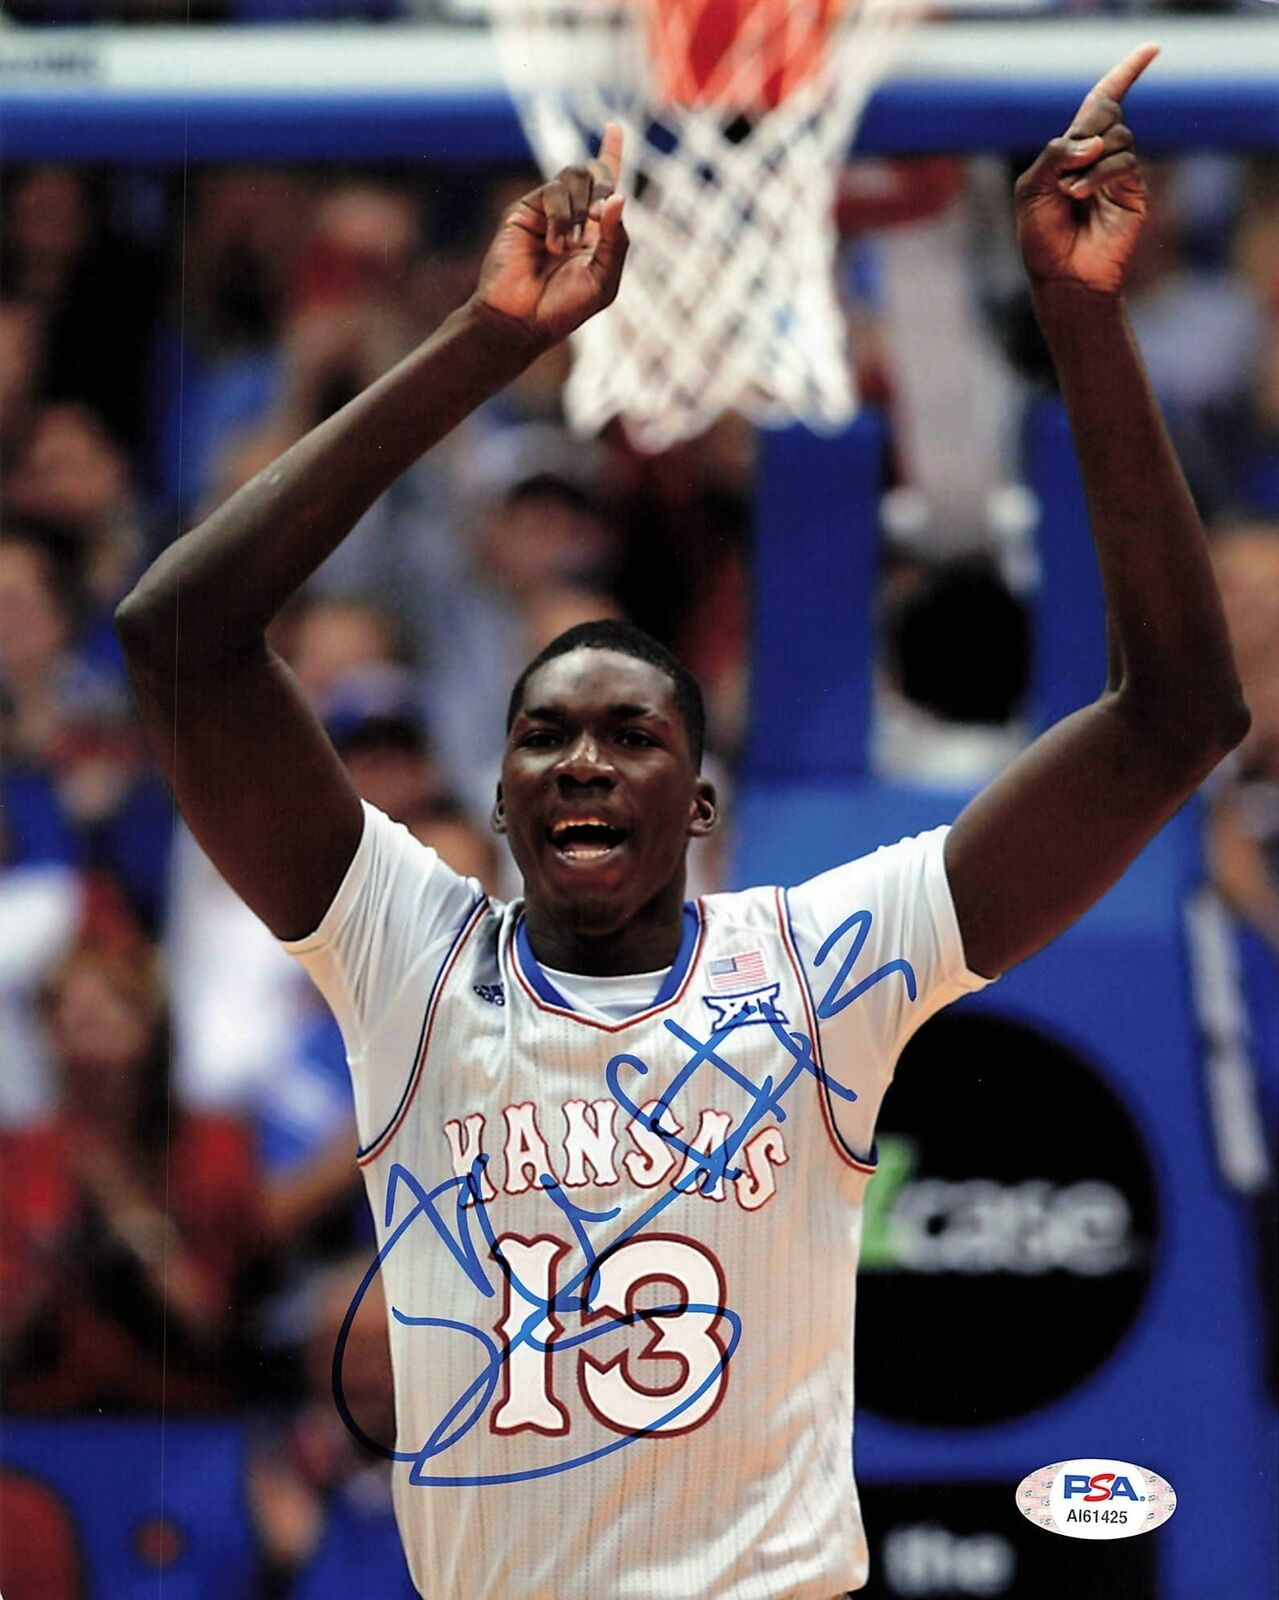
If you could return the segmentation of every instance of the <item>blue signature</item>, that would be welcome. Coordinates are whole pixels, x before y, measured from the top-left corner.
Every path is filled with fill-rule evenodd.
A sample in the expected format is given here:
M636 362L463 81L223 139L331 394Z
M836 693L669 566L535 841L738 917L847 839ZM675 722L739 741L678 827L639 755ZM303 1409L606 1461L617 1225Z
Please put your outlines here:
M368 1450L390 1461L412 1463L409 1482L422 1487L474 1487L543 1478L587 1465L664 1428L699 1401L726 1368L741 1340L741 1318L727 1306L681 1301L607 1319L577 1333L545 1339L537 1332L558 1312L591 1312L592 1284L602 1254L588 1230L616 1220L621 1208L590 1212L576 1205L551 1173L540 1174L539 1187L565 1217L580 1252L581 1268L564 1286L547 1297L526 1286L497 1239L482 1192L486 1155L480 1154L467 1172L426 1189L408 1168L395 1162L388 1173L383 1226L390 1228L403 1190L414 1202L386 1238L352 1298L335 1345L332 1368L333 1395L345 1425ZM560 1354L649 1318L699 1313L726 1325L730 1336L704 1380L656 1420L598 1448L536 1469L481 1475L442 1475L428 1470L428 1464L463 1438L487 1411L508 1360L523 1345L541 1354ZM485 1328L447 1318L409 1315L393 1305L389 1312L401 1326L441 1328L474 1340L482 1364L475 1378L453 1402L417 1451L396 1451L371 1438L354 1418L345 1400L342 1372L344 1354L354 1319L384 1263L414 1226L424 1218L477 1292L489 1300L498 1294L485 1262L496 1261L502 1282L531 1309L515 1334L500 1345ZM857 1093L834 1080L814 1056L812 1040L801 1031L789 1031L766 1001L766 1022L790 1064L779 1080L769 1073L759 1085L728 1061L720 1048L741 1023L729 1022L702 1041L669 1018L663 1026L690 1055L649 1112L645 1112L623 1085L624 1072L642 1080L650 1070L640 1057L623 1053L610 1058L604 1072L610 1094L622 1109L686 1159L682 1174L633 1223L606 1239L602 1253L610 1253L652 1224L671 1204L700 1186L706 1193L743 1175L731 1162L763 1118L786 1121L785 1098L799 1080L811 1073L823 1090L852 1103ZM661 1124L666 1113L694 1076L708 1066L734 1083L749 1096L749 1111L718 1147L700 1151ZM831 1018L895 972L901 975L910 1001L917 997L915 974L906 960L891 960L846 990L845 985L870 933L871 913L863 909L843 921L822 943L813 960L821 967L845 933L854 935L835 975L816 1009L819 1019Z

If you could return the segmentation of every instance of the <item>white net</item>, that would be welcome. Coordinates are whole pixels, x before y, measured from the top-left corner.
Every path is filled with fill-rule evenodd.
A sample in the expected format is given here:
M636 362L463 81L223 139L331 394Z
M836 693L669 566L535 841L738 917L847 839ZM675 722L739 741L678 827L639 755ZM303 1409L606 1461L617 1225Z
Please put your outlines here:
M768 424L801 419L816 428L836 429L852 416L856 401L835 285L834 185L863 106L889 66L905 26L919 11L917 0L613 0L484 0L501 63L537 159L546 175L591 156L606 121L620 121L625 135L623 182L632 247L617 304L574 336L575 359L565 398L569 422L591 435L619 415L638 447L656 451L702 432L728 409Z

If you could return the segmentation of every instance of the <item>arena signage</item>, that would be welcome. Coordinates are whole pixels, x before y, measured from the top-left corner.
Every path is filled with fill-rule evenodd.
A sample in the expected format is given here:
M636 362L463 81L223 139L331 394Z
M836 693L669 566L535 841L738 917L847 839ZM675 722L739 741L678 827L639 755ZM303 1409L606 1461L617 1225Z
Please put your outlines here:
M859 1402L885 1417L914 1424L957 1427L986 1424L1025 1414L1060 1398L1108 1360L1135 1321L1149 1286L1157 1240L1157 1203L1153 1177L1141 1132L1099 1070L1059 1039L1024 1023L988 1014L958 1012L935 1017L906 1048L883 1108L878 1135L879 1170L868 1187L857 1317Z

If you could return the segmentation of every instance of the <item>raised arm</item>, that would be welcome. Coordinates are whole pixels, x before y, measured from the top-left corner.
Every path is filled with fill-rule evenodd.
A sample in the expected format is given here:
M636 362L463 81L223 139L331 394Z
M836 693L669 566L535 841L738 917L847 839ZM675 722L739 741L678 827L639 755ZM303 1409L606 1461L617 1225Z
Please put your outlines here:
M1019 238L1039 322L1053 357L1077 449L1106 600L1110 667L1101 697L1046 732L964 810L947 839L946 863L969 966L991 977L1033 953L1080 916L1117 878L1151 837L1245 733L1248 722L1201 526L1146 377L1120 297L1124 269L1145 215L1145 188L1120 106L1123 95L1158 52L1145 44L1106 74L1084 100L1066 136L1051 142L1016 187Z
M302 937L319 923L358 845L362 822L358 796L287 667L265 644L266 627L279 608L335 548L374 501L408 466L541 353L615 298L625 253L621 195L613 194L620 158L620 129L609 128L597 162L567 171L510 207L486 256L474 296L409 357L299 442L157 559L116 613L140 713L187 822L226 880L280 938Z

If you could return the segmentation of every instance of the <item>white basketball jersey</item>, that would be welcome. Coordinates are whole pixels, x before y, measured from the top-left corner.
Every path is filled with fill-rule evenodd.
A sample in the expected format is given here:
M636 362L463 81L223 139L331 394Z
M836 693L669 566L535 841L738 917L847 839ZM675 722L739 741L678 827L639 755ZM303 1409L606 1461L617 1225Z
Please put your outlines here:
M436 905L379 1016L358 1021L360 984L335 925L362 925L361 939L384 947L389 937L361 884L380 877L421 916L430 896L405 894L406 846L380 817L365 832L380 831L394 871L358 861L319 934L295 947L332 998L343 961L348 1031L364 1149L360 1158L378 1231L396 1389L396 1512L415 1584L432 1600L828 1600L865 1582L868 1558L852 1471L854 1279L874 1117L902 1040L932 1009L980 981L964 969L940 862L940 833L894 847L897 857L825 888L797 890L798 914L777 888L710 897L686 907L681 951L648 1009L619 1024L573 1010L534 958L520 908L476 898L458 919L460 879L443 879L455 923L446 944ZM873 882L920 884L914 914L880 913ZM842 917L814 924L833 887L852 896ZM446 872L424 851L418 874Z

